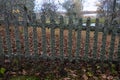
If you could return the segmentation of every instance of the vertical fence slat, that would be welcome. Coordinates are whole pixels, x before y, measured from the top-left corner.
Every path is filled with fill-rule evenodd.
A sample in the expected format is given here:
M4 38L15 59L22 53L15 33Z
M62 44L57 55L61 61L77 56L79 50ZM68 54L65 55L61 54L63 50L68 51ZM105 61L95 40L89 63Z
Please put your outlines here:
M64 49L63 51L64 45L63 46L64 35L63 37L64 33L63 35L64 29L64 24L63 26L64 22L63 17L62 15L60 18L60 41L59 39L60 43L60 56L63 61L64 55Z
M76 58L77 60L80 56L80 53L81 43L80 39L81 41L81 36L82 24L82 18L80 18L79 21L77 28L77 44L76 48L77 46L76 51Z
M29 44L28 33L28 29L27 16L27 12L25 10L24 18L25 16L25 20L23 28L24 30L24 45L25 55L26 57L30 55L29 50Z
M119 41L117 53L117 59L120 63L120 33L118 34L119 36Z
M33 37L34 49L34 54L37 55L38 55L38 47L37 34L37 28L36 30L37 26L33 26Z
M86 29L87 27L86 32L86 37L85 46L85 50L84 59L87 60L88 60L89 47L90 37L90 18L88 18L87 20Z
M18 21L16 19L15 24L15 34L16 46L17 54L20 54L21 50L20 52L20 35L19 30Z
M43 56L47 56L46 49L47 45L46 47L46 28L45 27L46 19L44 15L41 16L42 26L42 44Z
M8 20L9 16L8 15L5 19L5 24L6 32L5 30L6 34L6 41L8 52L7 52L10 56L12 53L11 40L10 36L9 25L9 18Z
M97 57L97 47L98 39L98 35L99 23L99 19L96 19L95 29L94 34L94 38L93 51L93 59L96 59Z
M71 17L69 17L69 23L68 28L69 32L68 33L68 57L71 61L72 57L72 31L73 27L72 29L73 25L72 26L73 22L73 21Z
M4 53L3 48L4 50L3 45L2 36L0 34L0 55L3 55Z
M28 35L28 25L25 24L24 29L24 38L25 44L24 42L25 46L24 44L25 48L25 55L28 56L29 56L29 48Z
M115 40L117 29L115 28L119 25L117 25L117 21L114 21L113 24L112 29L111 42L110 46L109 50L110 48L109 56L109 60L111 60L112 62L113 58L114 50L115 44Z
M108 30L107 31L108 27L108 20L105 20L104 27L104 29L102 37L102 43L100 56L100 60L103 60L101 61L105 60L106 56L105 58L106 47L106 43Z
M55 22L53 17L51 17L50 20L51 26L50 24L51 30L51 58L54 59L55 55Z

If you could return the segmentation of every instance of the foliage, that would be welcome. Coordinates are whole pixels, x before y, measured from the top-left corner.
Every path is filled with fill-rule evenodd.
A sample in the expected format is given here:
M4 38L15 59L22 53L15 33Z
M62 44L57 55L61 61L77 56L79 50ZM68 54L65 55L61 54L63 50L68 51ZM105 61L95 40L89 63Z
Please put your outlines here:
M83 7L82 4L82 0L66 0L62 5L65 10L67 11L67 15L70 16L70 15L74 17L81 17L82 16L81 11Z
M28 10L29 11L33 11L35 4L34 5L34 0L11 0L13 1L9 0L3 0L5 1L1 0L0 1L0 6L1 6L0 10L2 11L3 9L3 12L6 8L6 10L10 10L12 13L12 10L19 9L23 6L26 6Z
M58 9L57 5L53 2L44 2L41 7L41 10L42 14L46 15L47 17L54 16L52 15L57 16L57 9Z
M100 17L104 17L108 19L109 19L110 23L111 23L112 20L118 17L120 17L119 15L120 13L120 1L118 0L99 0L99 3L101 3L97 5L98 7L98 16Z
M17 20L23 20L26 18L24 17L34 12L33 10L35 5L34 2L34 0L3 0L5 1L1 0L0 1L0 8L1 6L0 11L0 16L1 14L3 18L4 17L5 20L6 18L11 22L16 19Z
M1 69L0 67L0 74L4 75L6 70L6 69L2 67Z

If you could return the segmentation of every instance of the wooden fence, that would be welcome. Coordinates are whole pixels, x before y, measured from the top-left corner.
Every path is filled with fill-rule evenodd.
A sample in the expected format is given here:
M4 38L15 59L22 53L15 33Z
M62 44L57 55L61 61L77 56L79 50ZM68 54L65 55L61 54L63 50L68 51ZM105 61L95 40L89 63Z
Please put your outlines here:
M102 61L107 60L111 61L115 60L116 61L120 61L120 36L118 32L117 34L119 24L117 24L117 21L114 21L112 25L110 25L108 24L108 20L105 20L104 24L104 28L102 28L102 32L99 31L101 26L99 24L99 19L96 19L96 21L95 26L91 28L90 24L91 22L90 18L87 19L86 24L86 30L83 30L83 23L81 18L80 20L79 18L78 23L74 23L71 17L69 19L68 24L65 24L62 15L60 18L60 22L58 22L56 23L54 19L51 16L50 21L50 23L46 23L46 20L44 15L41 16L41 20L39 23L35 21L28 22L30 23L28 24L25 20L22 24L22 26L18 26L19 23L16 18L11 26L9 23L9 21L6 17L4 27L0 27L2 28L0 32L1 33L0 38L0 55L7 55L10 57L12 57L14 55L18 55L18 57L22 59L21 55L22 56L23 55L26 57L33 57L34 55L35 59L38 59L40 57L46 58L47 57L52 58L50 59L60 58L62 61L64 58L68 58L69 60L76 59L76 60L79 59L87 61L91 60L100 60ZM108 34L109 27L111 27L112 32L110 33L112 34ZM101 33L102 35L101 40L99 37ZM107 39L109 35L111 39L107 40ZM92 32L92 34L93 34L92 38L90 37ZM23 38L21 41L21 36L23 36ZM31 50L30 46L31 44L32 48ZM92 31L91 30L91 29L95 29ZM57 34L56 31L56 30L58 30ZM85 34L85 36L81 35L84 34ZM11 36L12 34L13 32L13 36ZM22 30L20 29L21 27L22 29ZM32 28L31 30L29 29ZM29 36L32 35L31 37ZM82 38L85 37L84 39ZM31 51L32 49L32 53Z

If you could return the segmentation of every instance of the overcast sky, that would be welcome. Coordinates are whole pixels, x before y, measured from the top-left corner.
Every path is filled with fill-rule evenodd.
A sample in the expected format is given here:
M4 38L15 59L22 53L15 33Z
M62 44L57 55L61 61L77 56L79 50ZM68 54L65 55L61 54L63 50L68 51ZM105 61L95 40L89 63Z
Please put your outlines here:
M85 0L84 7L83 11L84 9L86 12L86 10L90 11L94 11L98 9L97 8L95 5L97 2L97 0Z
M85 0L85 2L83 6L83 10L86 11L94 11L98 8L94 5L97 3L97 0ZM39 9L38 8L38 6L40 6L43 2L44 1L46 0L37 0L35 1L36 5L35 10ZM55 0L55 3L59 4L59 2L62 3L65 1L63 0ZM61 7L59 7L59 10L63 10L63 8Z

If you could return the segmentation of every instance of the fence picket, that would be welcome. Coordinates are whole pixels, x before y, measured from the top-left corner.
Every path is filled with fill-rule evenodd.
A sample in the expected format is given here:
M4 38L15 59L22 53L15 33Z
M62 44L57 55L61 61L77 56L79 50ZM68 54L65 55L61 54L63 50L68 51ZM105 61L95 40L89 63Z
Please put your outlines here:
M81 41L81 36L82 24L82 18L80 18L79 21L79 23L77 27L78 27L77 30L77 44L76 48L77 46L76 51L76 58L77 60L80 56L80 53L81 43L80 39Z
M109 55L109 60L111 60L112 62L113 58L114 51L115 43L115 39L117 31L116 27L117 28L118 27L117 22L118 21L114 21L113 24L112 29L111 42L109 50L110 50Z
M93 52L93 59L96 59L97 57L97 49L98 37L98 33L99 23L99 19L97 17L96 21L94 34L94 39Z
M8 55L9 55L13 54L12 53L11 41L9 28L9 19L8 21L9 16L8 19L6 16L5 20L6 24L5 22L6 28L5 26L6 37L6 41L8 52L7 51Z
M108 20L105 20L104 27L104 29L102 37L102 43L100 56L100 60L102 60L102 61L106 59L105 55L107 54L105 54L106 50L106 43L108 30Z
M89 44L90 40L89 41L90 35L90 18L88 18L87 21L86 28L87 26L86 33L86 37L85 46L85 50L84 59L87 60L88 60L89 47Z
M117 58L119 62L120 60L120 32L119 35L119 41L117 53Z
M45 27L46 19L44 15L41 16L42 28L42 45L43 55L44 57L47 56L46 49L47 45L46 47L46 28Z
M37 29L36 28L38 27L34 26L33 27L33 37L34 49L34 53L37 57L38 53L38 47L37 34Z
M51 27L50 25L51 29L51 58L54 59L55 55L55 22L53 17L51 17L50 19Z
M3 45L2 36L0 34L0 55L3 55L4 53L3 48L4 50Z
M64 29L64 24L63 26L64 22L63 17L62 15L60 18L60 41L59 39L60 43L60 56L63 61L64 56L64 52L63 47L64 47L63 42L64 44L63 39L64 41L64 35L63 37L64 33L63 35Z
M68 32L68 57L71 61L72 57L72 31L73 27L72 29L73 25L73 21L71 17L69 17Z
M28 26L26 24L24 27L24 37L25 45L24 43L25 49L25 55L28 56L29 56L29 48L28 35Z
M28 32L28 26L29 26L27 22L27 12L25 10L24 18L25 16L25 20L23 28L24 32L24 42L25 40L24 45L25 49L24 47L25 52L25 56L28 57L30 55L29 52L29 45Z
M17 54L20 54L21 50L20 52L21 49L20 42L20 35L19 30L18 21L16 19L15 24L15 36L16 44Z

